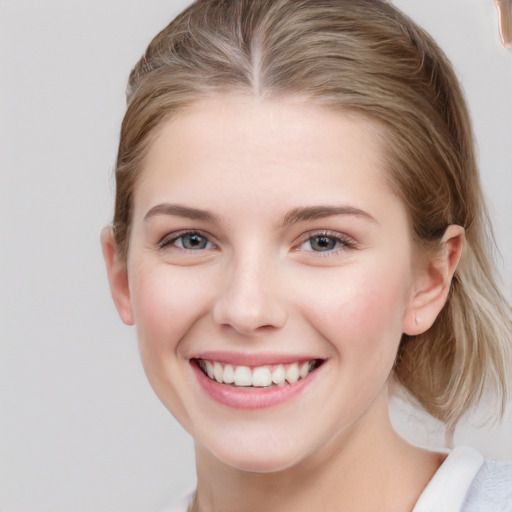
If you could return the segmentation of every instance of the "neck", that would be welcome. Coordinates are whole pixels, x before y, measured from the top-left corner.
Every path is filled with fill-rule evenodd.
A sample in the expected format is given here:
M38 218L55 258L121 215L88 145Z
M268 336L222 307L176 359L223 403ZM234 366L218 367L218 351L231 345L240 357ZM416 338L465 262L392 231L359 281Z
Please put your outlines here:
M240 470L224 464L201 445L196 445L198 484L195 502L192 508L192 512L233 512L241 510L248 512L264 511L268 512L326 510L334 512L348 510L355 512L374 510L399 512L412 510L418 497L441 463L439 456L411 446L395 433L389 420L386 399L382 405L386 407L384 414L370 413L347 431L340 432L323 447L291 467L277 472L259 473Z

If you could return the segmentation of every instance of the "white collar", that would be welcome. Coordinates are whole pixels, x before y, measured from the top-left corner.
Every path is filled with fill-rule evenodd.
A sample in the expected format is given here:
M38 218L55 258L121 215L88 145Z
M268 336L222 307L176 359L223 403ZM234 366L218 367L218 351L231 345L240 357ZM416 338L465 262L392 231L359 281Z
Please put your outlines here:
M472 448L465 446L461 446L455 448L448 456L435 474L422 493L412 512L459 512L463 504L469 488L476 474L482 466L484 460L481 454Z

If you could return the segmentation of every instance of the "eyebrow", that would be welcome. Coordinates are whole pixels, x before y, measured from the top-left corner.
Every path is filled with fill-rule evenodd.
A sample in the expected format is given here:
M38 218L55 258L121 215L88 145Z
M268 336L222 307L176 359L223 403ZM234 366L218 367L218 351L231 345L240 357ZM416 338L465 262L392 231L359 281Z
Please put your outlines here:
M145 221L152 217L159 215L166 215L183 217L195 220L210 221L216 221L216 216L209 212L204 210L179 205L163 203L165 204L159 204L151 208L144 216L144 221Z
M297 207L293 209L286 214L283 221L283 225L286 226L301 222L314 220L339 215L345 215L359 217L377 223L376 219L371 215L363 210L348 206L322 206ZM218 220L215 215L205 210L173 204L163 203L153 207L144 215L144 222L152 217L159 215L164 215L177 216L197 220L214 222Z
M315 220L337 215L346 215L360 217L378 224L376 219L371 214L360 209L348 206L311 206L309 207L302 207L296 208L287 213L283 223L285 226L305 221Z

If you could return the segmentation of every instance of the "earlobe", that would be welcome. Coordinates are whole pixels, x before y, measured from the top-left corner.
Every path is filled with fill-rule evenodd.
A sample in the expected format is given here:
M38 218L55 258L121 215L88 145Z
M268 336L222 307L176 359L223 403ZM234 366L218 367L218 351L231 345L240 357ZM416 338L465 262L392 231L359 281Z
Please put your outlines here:
M428 258L423 268L416 277L412 295L407 309L404 314L403 321L403 333L410 335L417 335L423 333L431 327L445 304L449 293L453 277L463 251L464 241L464 228L457 225L450 225L446 229L440 243L439 249Z
M100 240L105 263L112 297L121 319L126 325L134 325L133 311L132 310L126 262L122 260L117 249L113 232L112 227L108 226L102 229Z

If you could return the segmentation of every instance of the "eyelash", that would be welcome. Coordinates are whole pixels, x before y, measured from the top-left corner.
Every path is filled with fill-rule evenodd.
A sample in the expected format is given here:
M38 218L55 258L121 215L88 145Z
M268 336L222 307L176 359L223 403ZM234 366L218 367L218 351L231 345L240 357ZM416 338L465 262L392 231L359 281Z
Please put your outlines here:
M356 244L353 238L347 235L338 232L326 231L309 232L303 237L297 246L296 250L300 250L305 243L311 243L316 238L324 238L335 242L335 246L333 248L324 250L318 250L310 249L304 251L306 252L315 253L321 256L328 256L342 252L347 250L356 248Z
M210 236L207 234L197 230L183 230L185 231L176 232L165 235L157 244L159 249L164 249L172 245L178 249L185 251L199 251L209 249L216 249L216 245L210 241ZM175 245L177 241L187 236L196 236L201 238L205 240L207 245L210 243L211 247L196 249L191 249L183 247L183 239L182 242L182 246Z

